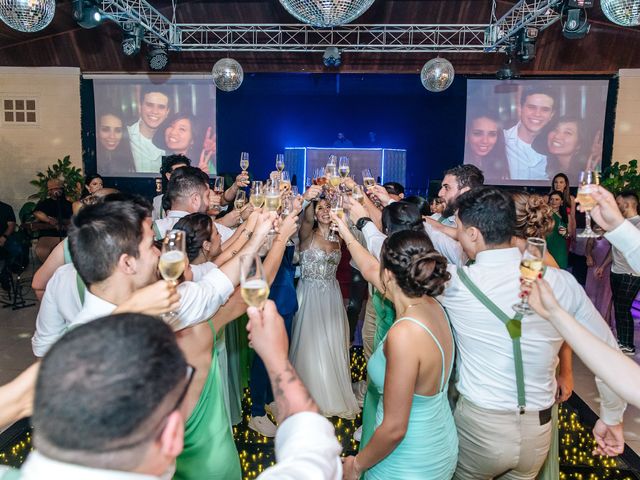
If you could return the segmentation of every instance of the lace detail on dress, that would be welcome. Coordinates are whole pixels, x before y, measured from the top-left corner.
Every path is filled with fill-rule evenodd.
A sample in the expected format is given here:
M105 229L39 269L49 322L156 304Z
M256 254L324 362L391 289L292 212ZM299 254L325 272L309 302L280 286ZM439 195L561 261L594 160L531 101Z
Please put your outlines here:
M335 280L338 266L341 258L341 254L340 250L335 250L328 253L323 250L314 248L309 248L301 253L301 278L305 280Z

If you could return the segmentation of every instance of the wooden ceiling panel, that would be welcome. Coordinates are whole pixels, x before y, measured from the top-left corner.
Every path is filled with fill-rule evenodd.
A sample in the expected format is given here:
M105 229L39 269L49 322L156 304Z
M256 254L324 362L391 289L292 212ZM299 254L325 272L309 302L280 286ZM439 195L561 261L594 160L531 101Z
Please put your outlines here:
M0 66L77 66L84 72L129 72L148 71L144 55L128 58L121 53L121 33L116 25L109 22L90 30L81 29L72 19L70 0L57 1L56 15L51 25L41 32L29 34L14 31L0 24ZM562 36L560 24L556 24L542 33L537 45L537 56L532 63L519 66L522 74L571 73L613 73L622 68L640 68L640 29L618 27L605 19L597 7L590 11L592 30L583 40L567 40ZM491 4L489 0L376 0L373 6L356 23L387 23L408 24L431 23L487 23L490 16ZM178 1L176 15L179 22L242 23L297 23L276 0L202 1ZM228 52L242 64L246 72L326 72L319 53L245 52ZM427 59L433 58L434 54L360 53L344 53L341 72L378 72L417 73ZM451 61L459 74L492 74L498 69L505 56L493 53L444 54ZM174 72L207 72L223 54L212 52L171 52L169 69ZM150 0L167 18L172 16L171 2L167 0ZM498 15L502 15L514 2L500 1Z

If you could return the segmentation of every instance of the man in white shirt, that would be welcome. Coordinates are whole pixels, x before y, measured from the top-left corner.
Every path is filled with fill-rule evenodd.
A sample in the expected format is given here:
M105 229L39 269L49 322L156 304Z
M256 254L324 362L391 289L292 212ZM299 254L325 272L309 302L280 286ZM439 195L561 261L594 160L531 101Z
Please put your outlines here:
M69 238L69 244L73 262L81 278L87 286L83 308L72 323L84 323L111 313L135 291L152 283L157 279L159 252L154 243L150 206L144 199L127 201L112 201L86 207L75 216ZM175 331L207 320L227 301L239 282L239 254L217 269L212 269L198 282L182 282L177 288L180 298L180 305L173 326ZM274 214L263 214L252 236L246 243L240 253L255 254L265 240L274 218Z
M143 89L140 94L141 99L139 109L140 118L137 122L128 127L128 134L136 172L157 172L160 168L165 151L157 147L153 142L153 138L161 124L166 120L170 112L170 103L168 94L164 92L162 88L155 86L151 86Z
M190 159L182 154L165 156L162 159L162 165L160 169L160 174L163 178L162 179L163 190L166 190L167 183L170 179L173 171L179 168L192 165ZM154 221L165 217L166 215L163 205L163 200L164 194L159 194L153 198L152 204L153 204L152 218Z
M458 373L457 388L461 396L455 411L455 418L459 439L459 458L455 478L462 479L509 478L534 479L546 458L551 438L551 408L555 402L556 386L555 373L563 338L551 324L536 314L529 314L522 319L520 341L523 370L523 400L518 394L514 343L506 326L470 289L465 282L465 277L509 318L514 317L513 305L519 301L521 252L510 245L515 225L515 208L512 197L495 188L479 187L458 197L457 224L458 238L465 251L476 262L468 267L450 267L451 280L441 298L456 334ZM544 275L563 307L594 334L616 349L616 342L607 325L575 279L568 272L548 267ZM626 403L596 378L601 400L600 417L593 432L599 443L607 444L616 453L621 453L624 446L621 422Z
M533 149L532 144L535 139L548 124L554 116L555 102L553 94L546 87L528 87L522 92L519 113L519 122L513 127L504 131L506 150L511 180L548 180L547 170L547 158Z
M634 343L634 321L631 311L632 305L640 289L640 275L632 268L622 252L614 245L601 266L596 269L595 276L602 277L605 268L611 263L611 272L610 279L616 322L616 330L621 351L628 355L635 355L636 351ZM617 205L623 217L635 228L640 230L640 215L638 215L638 195L632 191L626 191L616 196Z

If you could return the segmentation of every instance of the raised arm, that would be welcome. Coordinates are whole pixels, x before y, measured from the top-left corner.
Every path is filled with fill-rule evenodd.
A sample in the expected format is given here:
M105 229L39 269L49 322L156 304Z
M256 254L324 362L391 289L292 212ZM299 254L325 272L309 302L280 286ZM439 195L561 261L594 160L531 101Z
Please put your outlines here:
M314 221L314 214L315 214L312 201L318 198L322 191L322 187L315 185L313 185L305 191L303 198L307 204L303 211L301 224L299 232L299 238L301 243L305 242L312 234Z
M47 284L57 269L64 264L64 246L67 242L66 238L65 240L57 244L45 261L35 273L32 280L32 287L38 300L42 300Z
M33 401L37 376L39 370L40 362L36 362L24 371L12 381L0 387L0 431L19 420L31 415L33 406Z

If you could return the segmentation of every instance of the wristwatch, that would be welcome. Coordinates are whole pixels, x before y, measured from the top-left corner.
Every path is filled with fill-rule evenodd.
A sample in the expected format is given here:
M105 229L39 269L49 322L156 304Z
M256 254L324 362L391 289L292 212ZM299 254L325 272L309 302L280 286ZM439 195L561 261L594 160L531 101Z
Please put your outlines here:
M355 225L358 230L362 231L367 222L372 222L372 219L368 217L363 217L359 219L358 220Z

